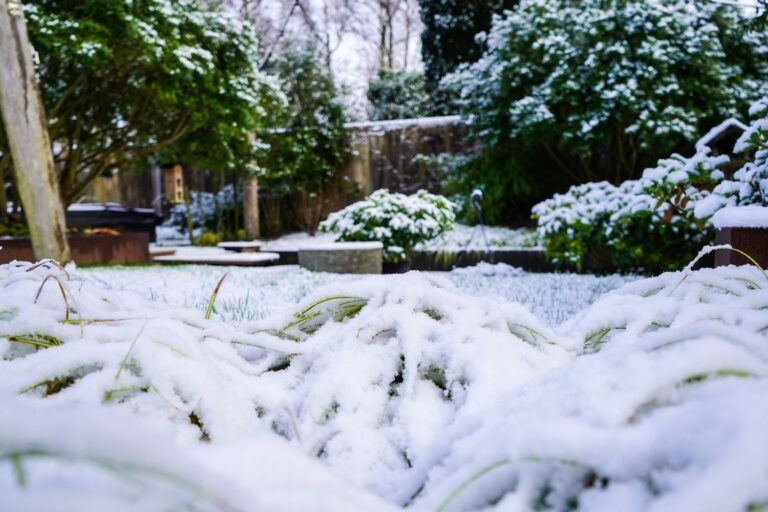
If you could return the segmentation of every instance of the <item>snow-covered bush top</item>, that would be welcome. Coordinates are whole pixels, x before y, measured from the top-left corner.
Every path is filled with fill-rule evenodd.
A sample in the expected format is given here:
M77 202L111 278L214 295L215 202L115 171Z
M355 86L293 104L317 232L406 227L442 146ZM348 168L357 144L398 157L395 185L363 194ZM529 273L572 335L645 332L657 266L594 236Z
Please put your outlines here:
M768 36L762 31L743 31L747 20L741 10L713 3L699 3L695 8L686 0L654 0L607 2L603 0L531 0L497 18L487 37L487 50L481 59L445 79L460 88L462 109L483 141L493 148L511 138L540 152L543 145L554 151L567 149L560 159L571 172L580 172L579 166L563 158L575 155L587 160L595 156L595 147L603 147L615 164L631 167L618 170L631 175L644 159L632 159L631 152L652 157L672 150L675 146L698 136L701 123L708 119L732 117L757 98L767 83Z
M468 121L467 126L481 145L481 154L447 167L446 191L470 192L479 186L491 200L485 216L507 224L519 213L513 206L532 193L551 195L562 190L557 184L607 181L617 184L637 177L660 159L687 146L716 120L741 117L751 102L763 95L768 85L768 31L750 28L751 17L742 9L716 2L680 0L536 0L520 2L499 14L482 42L488 42L483 56L442 79L445 88L461 92L456 109ZM540 179L543 169L553 179Z
M330 215L320 226L320 231L336 233L338 241L381 241L384 245L384 259L388 262L398 263L409 259L411 249L418 243L430 240L453 228L455 220L454 204L446 198L421 190L410 196L382 189L374 192L367 198Z
M53 267L25 264L0 265L0 493L8 510L78 509L97 500L103 510L177 510L246 511L353 510L388 511L409 503L409 510L563 510L576 503L594 512L622 510L749 510L766 500L768 396L768 278L754 267L730 267L668 274L626 285L560 326L547 326L518 304L470 298L439 277L414 274L335 284L305 299L295 315L280 314L238 329L203 317L203 311L173 309L109 287L107 283Z

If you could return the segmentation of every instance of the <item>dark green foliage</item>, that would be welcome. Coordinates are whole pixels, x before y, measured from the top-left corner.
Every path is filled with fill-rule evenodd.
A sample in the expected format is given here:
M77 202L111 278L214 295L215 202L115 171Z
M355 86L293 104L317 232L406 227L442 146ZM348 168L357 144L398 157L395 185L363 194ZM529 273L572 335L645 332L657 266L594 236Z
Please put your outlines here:
M262 184L271 191L296 194L295 206L303 223L304 228L313 233L336 193L344 193L347 188L343 173L343 164L350 152L348 134L344 127L346 120L344 108L329 70L325 67L312 46L304 47L290 46L274 59L270 69L278 78L287 97L287 107L281 111L275 121L280 128L263 136L269 147L262 150L258 163L264 170Z
M493 15L498 14L517 5L520 0L432 0L420 2L420 13L424 28L422 35L422 57L425 69L426 87L436 101L436 112L446 114L448 108L444 91L439 90L440 80L449 73L453 71L461 64L474 62L479 59L485 48L484 42L476 39L477 34L490 30Z
M254 147L248 136L264 127L278 94L257 70L258 48L256 33L251 27L203 0L147 0L128 2L121 0L38 0L24 4L31 38L39 58L43 100L50 120L49 127L64 203L70 203L78 199L91 180L113 169L127 169L145 164L146 159L160 156L190 162L215 170L242 168L254 159Z
M424 85L424 77L419 73L399 70L381 69L378 74L377 78L370 82L367 94L368 99L371 105L370 119L375 121L397 119L414 118L430 114L430 107Z
M534 176L526 171L526 161L509 148L488 148L469 155L443 155L428 164L441 166L441 171L446 177L444 183L444 193L458 205L457 219L462 223L473 225L478 221L470 200L472 190L479 189L483 192L482 208L485 223L491 225L509 225L523 223L529 219L531 209L542 196L567 185L560 175L553 173L540 173ZM535 161L531 161L529 165L535 165Z

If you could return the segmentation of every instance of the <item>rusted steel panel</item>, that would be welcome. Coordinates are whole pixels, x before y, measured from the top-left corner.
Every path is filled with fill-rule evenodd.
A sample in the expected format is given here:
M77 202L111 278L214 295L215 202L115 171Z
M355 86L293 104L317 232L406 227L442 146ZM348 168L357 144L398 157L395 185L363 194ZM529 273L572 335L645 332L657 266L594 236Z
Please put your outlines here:
M68 237L73 260L79 264L134 264L149 263L149 236L145 233L125 233L127 234L115 235L74 236ZM14 260L25 261L35 261L34 256L29 238L21 237L14 237L10 238L0 238L0 264L8 263Z
M749 228L735 227L717 230L716 235L716 242L718 245L727 244L748 254L764 267L768 265L768 229L764 228ZM715 266L734 265L742 265L751 264L746 257L736 252L727 250L717 250L715 257Z

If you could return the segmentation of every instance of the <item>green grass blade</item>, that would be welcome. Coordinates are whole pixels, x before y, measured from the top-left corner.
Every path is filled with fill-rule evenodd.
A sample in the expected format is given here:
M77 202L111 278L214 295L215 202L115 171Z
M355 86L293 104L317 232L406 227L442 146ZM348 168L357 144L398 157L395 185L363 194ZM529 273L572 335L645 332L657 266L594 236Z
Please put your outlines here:
M450 503L474 483L485 475L501 467L511 464L511 461L505 459L485 467L471 476L471 477L464 482L445 499L436 510L436 512L444 512Z
M26 476L22 464L21 457L18 455L14 455L10 457L13 470L17 485L21 488L26 488Z
M226 272L219 280L214 289L209 301L207 309L205 315L205 319L209 320L212 314L217 296L221 286L223 282L227 276L229 272Z
M117 371L114 378L117 381L123 369L126 365L129 357L138 340L142 333L148 322L146 320L134 338L130 346L128 351L125 355L121 361Z

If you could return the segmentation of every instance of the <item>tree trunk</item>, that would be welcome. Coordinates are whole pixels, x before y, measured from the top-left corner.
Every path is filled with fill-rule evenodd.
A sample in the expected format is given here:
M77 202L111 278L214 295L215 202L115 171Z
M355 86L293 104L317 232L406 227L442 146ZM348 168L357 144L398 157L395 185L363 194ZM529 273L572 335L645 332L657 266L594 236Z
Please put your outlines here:
M193 225L189 186L185 186L183 194L184 198L186 223L188 232L189 243L193 246L195 241L194 236L194 229ZM191 184L191 180L189 183Z
M379 69L383 69L386 68L387 44L387 28L388 26L386 22L386 4L385 0L380 0L379 5L379 46L380 60Z
M244 217L245 237L247 241L256 240L260 237L260 227L258 195L258 180L255 178L247 179L243 184L243 201Z
M25 22L20 4L10 0L0 0L0 94L0 109L13 162L12 168L30 232L34 254L37 259L50 258L66 264L70 259L70 252L66 237L65 217L57 183L44 112L41 100Z

